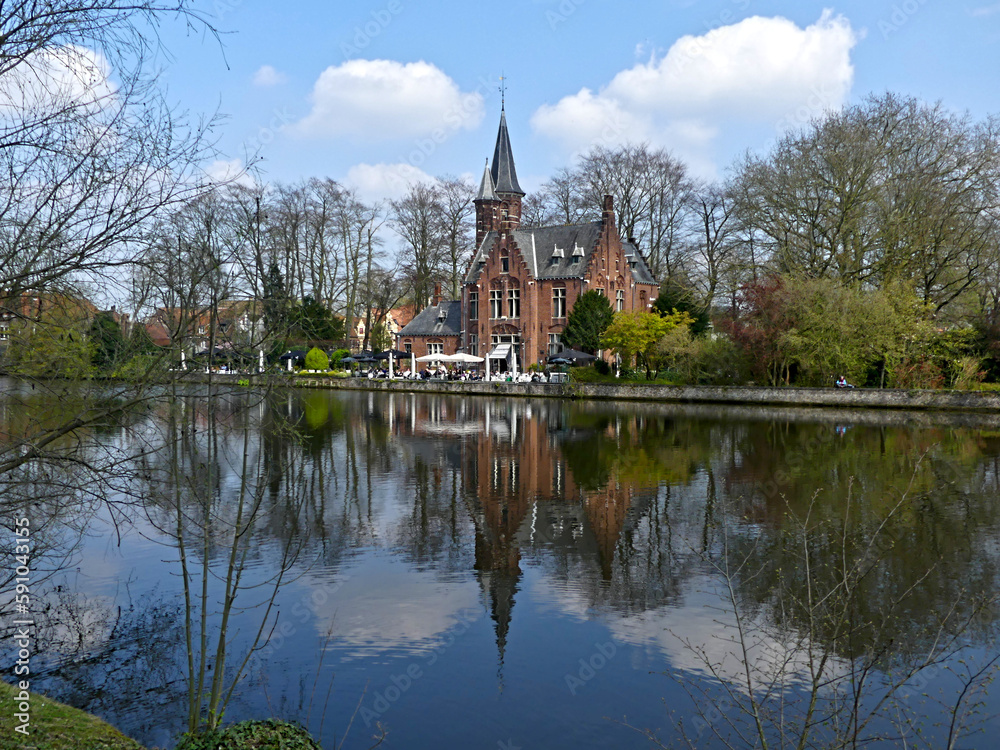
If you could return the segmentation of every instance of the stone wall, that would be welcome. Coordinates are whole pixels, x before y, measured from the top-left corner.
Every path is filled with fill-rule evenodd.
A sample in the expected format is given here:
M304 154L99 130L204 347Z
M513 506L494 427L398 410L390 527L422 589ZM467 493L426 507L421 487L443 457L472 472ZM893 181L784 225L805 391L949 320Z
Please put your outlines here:
M308 378L289 379L289 384L298 387L317 387L354 390L370 390L400 392L425 392L474 395L508 395L514 397L539 397L686 403L764 405L920 410L925 409L1000 411L1000 393L887 389L783 388L749 387L631 386L568 383L563 385L496 382L462 382Z

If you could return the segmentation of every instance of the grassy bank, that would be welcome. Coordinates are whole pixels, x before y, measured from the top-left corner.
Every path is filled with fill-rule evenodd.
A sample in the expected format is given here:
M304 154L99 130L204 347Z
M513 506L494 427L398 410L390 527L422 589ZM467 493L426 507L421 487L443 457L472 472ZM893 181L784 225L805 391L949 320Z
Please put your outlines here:
M3 708L0 723L0 750L145 750L144 746L93 715L65 705L37 693L30 693L30 723L28 736L15 732L18 689L0 680L0 704ZM210 733L182 738L176 750L323 750L303 727L276 720L242 722Z
M15 732L16 699L19 693L18 689L8 683L0 681L0 705L4 706L0 736L0 748L43 750L145 750L143 746L100 719L85 712L65 705L36 693L30 693L30 723L28 736Z

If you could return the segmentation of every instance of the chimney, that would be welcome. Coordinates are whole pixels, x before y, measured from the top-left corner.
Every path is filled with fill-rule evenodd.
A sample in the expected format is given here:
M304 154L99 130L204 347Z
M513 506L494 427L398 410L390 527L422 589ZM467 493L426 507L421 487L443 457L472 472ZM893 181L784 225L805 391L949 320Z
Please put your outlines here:
M441 286L440 282L436 282L434 288L434 292L432 300L432 306L435 307L439 306L441 301Z
M604 195L603 200L603 204L602 211L605 216L610 214L613 218L614 212L613 197L610 195Z

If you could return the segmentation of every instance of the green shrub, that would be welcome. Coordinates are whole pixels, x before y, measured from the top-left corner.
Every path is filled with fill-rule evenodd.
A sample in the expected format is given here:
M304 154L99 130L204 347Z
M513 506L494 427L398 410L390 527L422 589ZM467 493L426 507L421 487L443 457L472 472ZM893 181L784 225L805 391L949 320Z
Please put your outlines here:
M220 730L185 734L175 750L279 750L322 750L321 746L301 727L283 721L271 720L241 722Z
M593 367L598 374L607 376L611 373L611 369L609 364L605 361L601 359L594 360Z
M334 351L330 356L330 367L332 370L341 366L340 360L349 355L350 353L348 349L341 348Z
M325 352L315 346L307 352L305 359L305 370L314 370L325 371L329 369L329 359Z
M570 369L570 377L573 382L588 383L617 383L616 378L610 373L610 369L604 373L599 372L595 365L583 367L575 367Z
M163 372L165 368L165 358L159 354L139 354L134 356L113 371L112 375L114 378L131 381L137 381Z

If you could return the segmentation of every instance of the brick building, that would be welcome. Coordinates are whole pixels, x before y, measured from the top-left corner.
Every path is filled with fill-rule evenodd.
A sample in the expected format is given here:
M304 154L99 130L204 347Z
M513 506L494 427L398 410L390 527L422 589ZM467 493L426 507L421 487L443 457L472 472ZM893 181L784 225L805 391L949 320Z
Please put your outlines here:
M505 116L502 109L492 164L486 166L475 202L476 218L475 250L464 281L460 303L461 328L454 343L458 350L496 360L491 369L515 358L518 371L559 351L568 315L579 296L591 289L605 294L616 311L648 310L658 293L658 285L637 246L618 237L612 196L605 196L600 220L579 224L529 228L520 227L522 200L525 194L518 184ZM418 356L430 353L429 345L440 352L437 341L432 342L423 327L411 328L412 324L399 333L400 347L412 349ZM447 304L449 317L454 303L438 303L438 313Z

